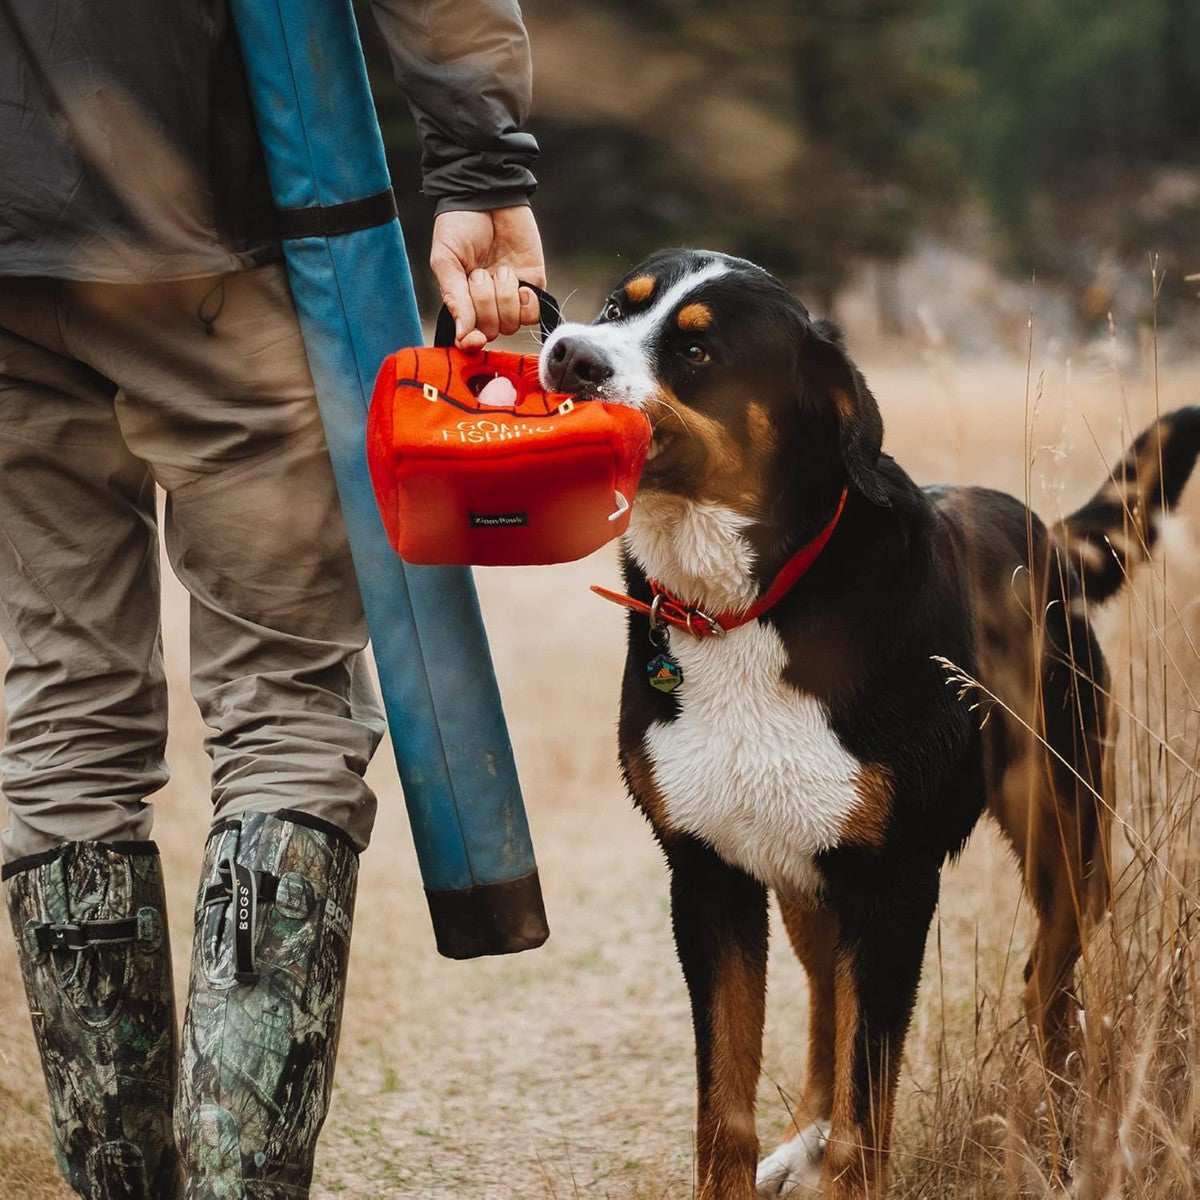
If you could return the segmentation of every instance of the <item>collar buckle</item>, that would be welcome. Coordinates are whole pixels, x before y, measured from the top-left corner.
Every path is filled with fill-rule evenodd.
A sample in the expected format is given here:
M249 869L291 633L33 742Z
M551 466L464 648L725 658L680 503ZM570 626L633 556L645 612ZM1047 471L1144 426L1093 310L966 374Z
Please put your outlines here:
M727 634L719 620L698 607L686 607L669 597L664 591L656 590L648 609L651 636L666 632L665 625L671 625L684 629L695 638L702 639L707 636L722 638ZM665 603L668 611L662 611Z
M698 608L686 610L686 627L688 632L699 639L707 636L712 636L723 639L726 635L726 630L717 619ZM693 621L697 618L705 623L705 631L701 632L693 625Z

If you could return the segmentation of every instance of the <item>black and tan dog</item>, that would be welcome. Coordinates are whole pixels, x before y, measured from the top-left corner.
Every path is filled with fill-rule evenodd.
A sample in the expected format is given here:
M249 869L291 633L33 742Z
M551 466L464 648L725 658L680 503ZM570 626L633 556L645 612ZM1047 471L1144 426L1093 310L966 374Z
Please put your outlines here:
M883 1196L895 1085L944 861L960 850L984 807L990 810L1018 854L1039 924L1027 971L1027 1011L1048 1061L1061 1063L1069 1034L1072 978L1086 924L1107 904L1109 813L1105 805L1106 667L1087 620L1088 607L1109 598L1156 541L1160 514L1177 500L1200 447L1200 408L1172 413L1141 436L1093 500L1051 529L1013 498L981 488L920 488L881 450L882 424L876 402L831 324L813 318L775 279L747 262L711 253L668 251L651 258L617 286L595 324L562 326L542 348L545 386L643 407L656 430L624 550L630 635L619 722L620 759L632 796L650 820L670 864L674 933L693 1008L698 1078L697 1165L700 1197L739 1200L756 1195L755 1105L764 1014L768 887L777 893L789 936L812 984L805 1129L793 1127L756 1173L759 1195L781 1195L823 1179L827 1198ZM982 681L965 696L954 676Z

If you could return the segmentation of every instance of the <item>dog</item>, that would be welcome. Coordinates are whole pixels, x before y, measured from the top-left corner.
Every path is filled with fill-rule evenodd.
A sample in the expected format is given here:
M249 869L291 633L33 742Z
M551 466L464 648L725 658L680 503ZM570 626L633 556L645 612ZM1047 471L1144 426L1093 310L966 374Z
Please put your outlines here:
M716 253L674 250L651 256L616 287L593 324L563 324L543 344L539 370L544 388L643 409L654 431L622 553L626 594L606 593L630 609L618 732L621 767L632 798L648 819L669 863L673 932L692 1006L697 1074L696 1179L701 1200L741 1200L818 1186L833 1200L884 1196L897 1075L944 863L959 852L986 807L1016 852L1037 920L1024 999L1036 1044L1051 1067L1062 1066L1070 1043L1072 977L1087 925L1106 910L1110 894L1106 666L1087 617L1155 547L1162 512L1176 503L1200 449L1200 407L1171 413L1140 436L1091 501L1050 528L1013 497L978 487L919 487L883 452L880 409L834 324L814 317L777 279L749 262ZM796 1123L756 1171L755 1093L760 1072L770 888L811 988L807 1078Z

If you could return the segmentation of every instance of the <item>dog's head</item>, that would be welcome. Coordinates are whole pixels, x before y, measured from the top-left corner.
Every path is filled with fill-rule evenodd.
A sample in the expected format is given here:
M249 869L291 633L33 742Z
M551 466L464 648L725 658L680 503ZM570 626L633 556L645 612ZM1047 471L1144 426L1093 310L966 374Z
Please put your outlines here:
M887 496L877 472L883 429L878 407L858 370L850 363L835 325L812 317L776 278L745 260L709 252L670 250L657 253L620 281L592 325L564 324L547 340L541 355L542 384L552 390L632 405L646 412L655 430L641 485L642 494L666 493L721 506L755 522L790 495L836 494L844 483L874 503L887 505Z

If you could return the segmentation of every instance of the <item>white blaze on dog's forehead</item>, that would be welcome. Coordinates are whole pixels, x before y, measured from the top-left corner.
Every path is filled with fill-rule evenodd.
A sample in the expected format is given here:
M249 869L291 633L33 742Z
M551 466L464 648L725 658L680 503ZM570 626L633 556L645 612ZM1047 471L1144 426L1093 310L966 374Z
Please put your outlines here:
M707 260L697 268L674 282L644 311L618 321L592 325L572 323L560 325L546 342L541 355L541 380L544 387L552 386L546 367L549 355L558 341L565 337L579 338L603 352L613 370L613 375L604 386L605 397L639 407L659 390L659 383L653 376L649 352L653 338L663 324L694 290L731 271L730 264L715 260Z
M695 290L717 278L729 273L730 267L721 261L709 261L696 270L675 281L644 311L616 323L596 327L597 332L604 332L615 339L624 338L641 343L661 327L663 323Z
M730 269L729 265L720 261L707 261L694 270L672 283L663 293L647 310L628 319L625 323L626 327L631 327L640 322L647 321L656 325L661 321L665 314L680 306L693 290L710 281L729 273Z

